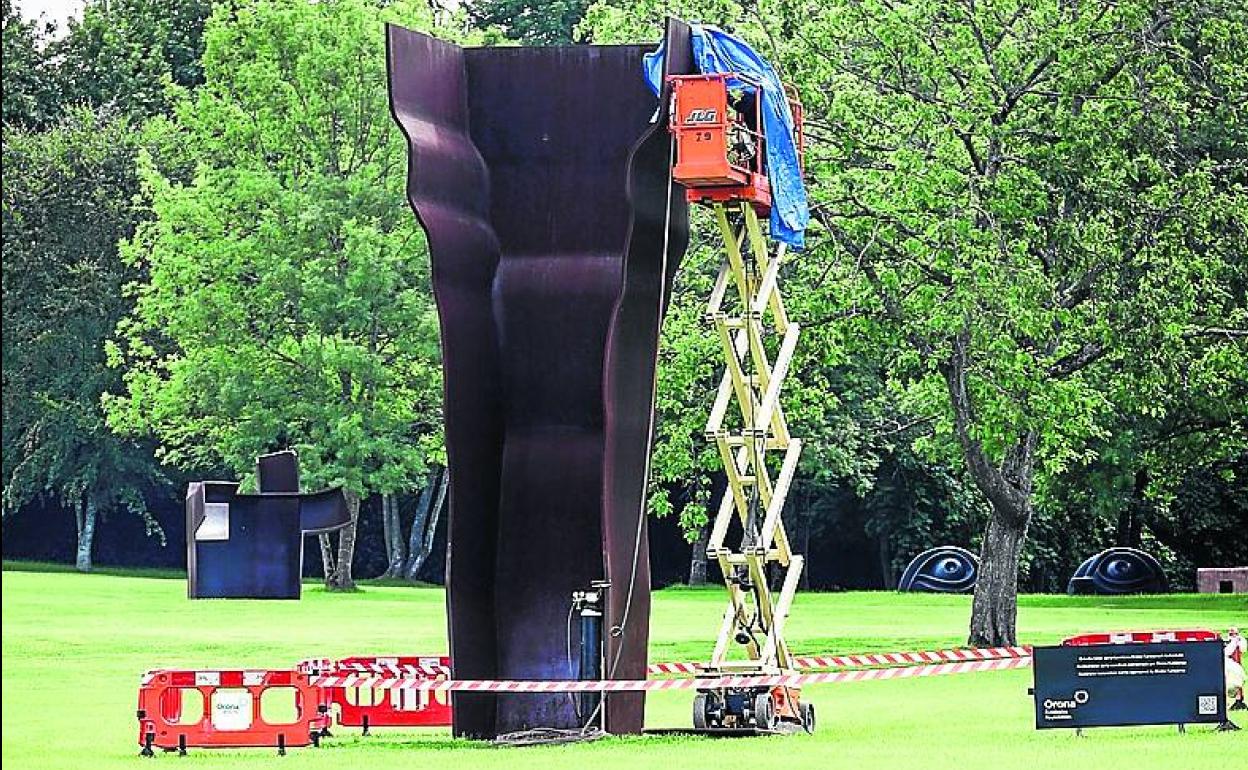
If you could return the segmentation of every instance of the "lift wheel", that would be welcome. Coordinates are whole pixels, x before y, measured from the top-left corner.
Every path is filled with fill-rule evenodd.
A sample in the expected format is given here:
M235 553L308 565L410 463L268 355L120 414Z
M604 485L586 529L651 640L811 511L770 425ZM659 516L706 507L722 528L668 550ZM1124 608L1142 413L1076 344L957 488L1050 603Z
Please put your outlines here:
M799 727L808 733L814 733L816 721L813 704L800 701L800 688L780 687L727 688L700 690L694 698L692 718L694 729L706 730L751 728L760 730L773 731L788 726Z

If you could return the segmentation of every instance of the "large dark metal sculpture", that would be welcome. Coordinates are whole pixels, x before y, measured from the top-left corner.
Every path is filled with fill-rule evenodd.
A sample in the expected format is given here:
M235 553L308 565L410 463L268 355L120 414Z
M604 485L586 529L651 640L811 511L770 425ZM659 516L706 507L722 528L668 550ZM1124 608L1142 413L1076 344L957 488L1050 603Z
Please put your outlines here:
M192 482L186 497L188 598L254 598L299 599L301 594L302 548L304 534L327 532L346 526L350 517L340 488L300 495L296 453L287 451L261 456L257 462L259 494L248 495L238 494L239 483L219 481Z
M1067 590L1068 594L1098 594L1107 595L1141 593L1168 593L1168 582L1163 569L1155 557L1138 549L1123 547L1116 547L1104 550L1084 561L1069 580Z
M964 548L953 546L940 546L922 552L911 561L904 571L898 585L899 591L918 591L944 593L966 593L973 590L978 576L979 560L975 554Z
M643 499L662 293L670 285L688 241L684 191L670 186L671 144L655 98L642 81L642 54L652 46L463 49L393 25L387 30L391 108L410 145L408 198L428 237L442 335L446 439L450 472L448 607L452 659L456 678L561 679L576 675L567 660L567 622L572 592L607 579L605 675L609 678L645 678L650 586ZM576 727L583 722L567 695L455 694L455 734L483 738L526 727ZM605 700L606 727L613 732L639 732L644 704L642 693L621 693ZM674 21L668 28L668 69L675 74L693 71L688 26Z

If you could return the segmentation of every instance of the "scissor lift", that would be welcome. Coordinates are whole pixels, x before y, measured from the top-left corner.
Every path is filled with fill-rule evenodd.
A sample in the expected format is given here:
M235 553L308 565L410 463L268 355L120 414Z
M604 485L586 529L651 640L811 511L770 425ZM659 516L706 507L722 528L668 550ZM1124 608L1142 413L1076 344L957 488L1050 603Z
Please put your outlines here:
M760 118L763 107L759 85L737 74L673 76L670 127L677 148L673 179L686 188L687 200L711 207L723 240L724 257L704 314L722 343L726 365L705 429L706 438L716 443L729 483L714 518L706 554L721 567L729 597L711 660L701 671L707 677L795 674L783 632L803 568L803 557L793 553L781 515L800 457L802 442L791 435L779 397L798 342L799 326L788 318L778 278L786 253L783 244L770 248L760 220L769 213L772 200L765 164L766 137ZM802 702L798 687L703 688L694 699L694 728L714 730L750 728L772 731L787 725L814 731L814 706ZM782 576L778 593L772 593L768 573L777 567ZM732 94L732 80L753 86L753 93ZM799 152L801 145L801 109L793 102Z

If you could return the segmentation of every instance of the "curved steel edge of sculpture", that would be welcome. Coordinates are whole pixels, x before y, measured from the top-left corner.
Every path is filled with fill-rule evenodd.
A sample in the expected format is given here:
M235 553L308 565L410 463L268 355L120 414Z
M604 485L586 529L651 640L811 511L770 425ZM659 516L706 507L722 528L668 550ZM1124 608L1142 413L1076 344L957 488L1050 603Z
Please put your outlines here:
M907 566L898 582L898 591L922 591L940 593L968 593L973 590L978 576L979 560L977 555L962 547L946 545L928 549L915 556Z
M186 497L187 587L189 599L300 599L301 585L304 535L336 531L351 522L343 490L337 487L309 493L300 493L297 453L288 450L260 456L257 460L258 494L238 494L239 482L203 481L189 483Z
M1149 553L1138 549L1126 547L1113 547L1101 551L1085 560L1076 570L1068 582L1067 593L1071 595L1086 594L1114 595L1137 593L1166 594L1169 590L1168 579L1159 561Z
M685 192L670 185L671 145L659 103L641 78L643 46L463 48L392 25L387 41L391 110L409 145L408 199L428 237L433 287L441 325L450 492L447 585L450 646L457 679L568 679L576 674L567 661L567 620L571 593L607 579L605 677L645 678L650 584L643 500L654 397L661 306L688 242ZM454 702L454 734L482 738L529 727L578 727L582 724L568 695L457 693ZM613 733L640 732L645 695L621 692L605 699L605 727ZM670 19L666 30L669 73L693 72L688 25Z

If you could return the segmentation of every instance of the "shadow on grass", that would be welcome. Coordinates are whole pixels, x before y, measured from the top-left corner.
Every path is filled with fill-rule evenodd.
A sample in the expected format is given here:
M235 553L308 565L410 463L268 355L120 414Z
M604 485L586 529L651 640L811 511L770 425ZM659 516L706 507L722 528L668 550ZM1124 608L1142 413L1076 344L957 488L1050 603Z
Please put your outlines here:
M60 573L85 574L138 578L186 580L186 571L174 568L140 568L100 565L95 565L90 573L79 573L72 564L52 562L13 560L4 560L2 566L3 572Z
M51 574L84 574L131 578L185 580L187 576L185 570L175 568L131 567L96 564L90 573L79 573L73 564L68 563L5 559L2 563L3 572L21 572ZM357 587L351 591L335 590L331 593L357 593L370 587L425 588L442 588L436 584L389 578L366 578L357 580ZM304 586L323 586L323 579L316 577L305 577L300 580Z
M378 735L363 737L358 734L336 733L334 737L323 743L321 749L353 749L364 746L383 751L396 750L451 751L471 750L475 751L546 750L591 744L599 749L615 747L621 748L643 746L688 744L716 740L707 736L674 734L610 735L596 740L542 745L517 746L499 745L487 740L470 740L442 734L425 736L409 735Z

